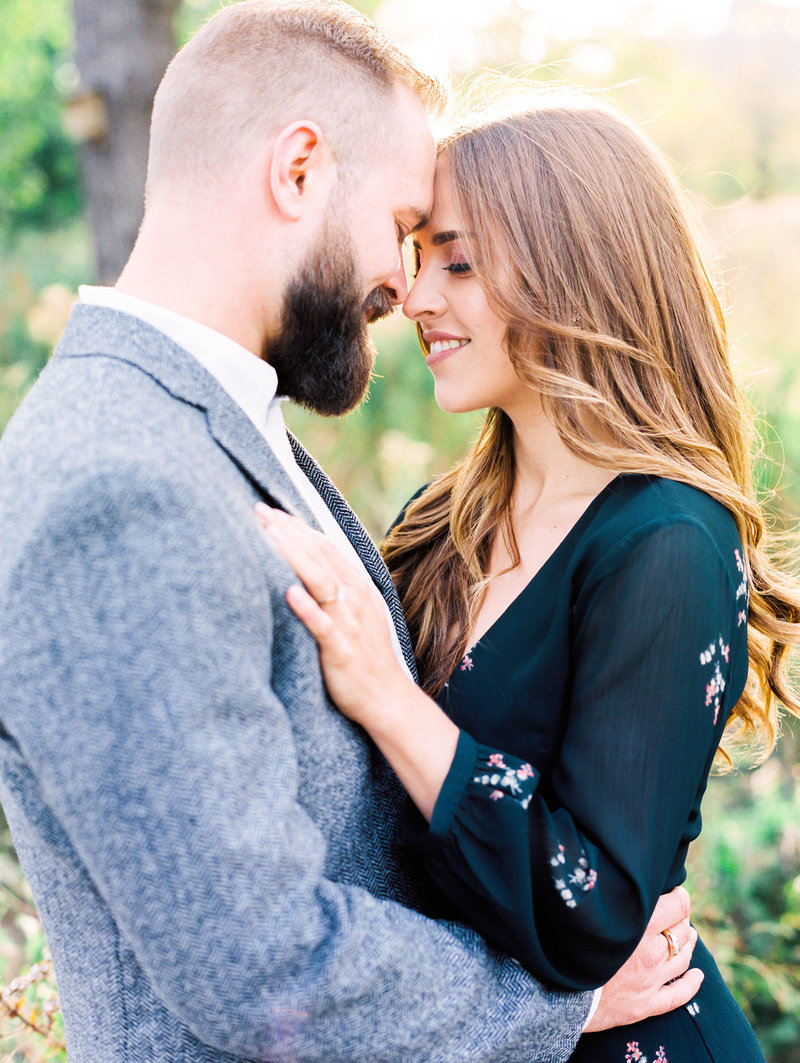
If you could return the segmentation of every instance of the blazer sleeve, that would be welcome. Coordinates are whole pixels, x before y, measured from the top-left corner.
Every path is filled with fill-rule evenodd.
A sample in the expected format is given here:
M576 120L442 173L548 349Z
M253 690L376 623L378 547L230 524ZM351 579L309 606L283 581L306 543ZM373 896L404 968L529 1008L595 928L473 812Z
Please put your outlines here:
M462 731L454 760L435 807L430 829L408 829L408 841L463 917L543 980L574 989L604 983L635 949L660 894L678 882L680 848L700 831L699 804L726 719L742 692L747 674L746 595L741 557L733 533L726 556L705 530L687 521L648 530L621 543L592 567L575 598L571 653L572 679L562 743L547 787L535 765L509 751L482 745Z
M65 483L55 497L42 504L3 590L9 652L0 654L6 687L18 692L2 706L2 718L59 822L166 1007L204 1043L243 1059L316 1063L419 1060L441 1063L568 1059L592 1001L589 995L545 991L512 959L494 953L472 930L427 919L413 910L327 878L325 840L298 800L298 761L293 728L272 663L280 660L281 625L289 622L283 594L292 578L261 535L245 501L220 497L131 462L131 467Z

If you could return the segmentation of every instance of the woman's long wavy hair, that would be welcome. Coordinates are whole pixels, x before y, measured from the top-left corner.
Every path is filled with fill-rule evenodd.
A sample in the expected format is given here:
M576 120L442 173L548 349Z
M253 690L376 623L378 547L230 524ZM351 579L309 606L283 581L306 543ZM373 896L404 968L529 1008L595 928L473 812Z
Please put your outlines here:
M750 668L747 688L727 721L726 740L755 741L766 751L775 743L778 702L800 716L800 704L787 675L789 649L800 637L800 593L796 581L776 568L764 548L765 520L751 484L752 416L732 379L722 310L697 245L684 196L656 149L624 120L600 105L545 105L481 121L455 131L440 144L439 162L446 165L457 210L470 240L472 263L491 304L507 323L507 348L521 385L538 393L564 444L578 457L614 471L657 475L691 484L718 500L733 514L744 547L750 591L748 626ZM384 543L384 556L398 588L414 640L424 689L436 696L463 654L485 591L490 551L495 535L504 535L516 564L520 558L508 516L514 483L513 427L503 411L491 409L472 451L462 463L430 485L412 504Z

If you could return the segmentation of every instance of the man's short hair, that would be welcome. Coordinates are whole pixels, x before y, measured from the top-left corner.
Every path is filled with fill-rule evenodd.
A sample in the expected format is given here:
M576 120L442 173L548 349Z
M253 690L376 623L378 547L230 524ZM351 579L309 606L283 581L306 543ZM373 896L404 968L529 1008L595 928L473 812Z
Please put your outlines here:
M151 127L148 191L163 178L209 183L232 169L256 146L296 119L310 119L320 124L342 173L352 170L369 154L390 121L393 91L398 82L411 88L433 114L441 110L446 98L441 84L425 74L365 16L343 0L244 0L219 10L177 54L165 74L155 99Z

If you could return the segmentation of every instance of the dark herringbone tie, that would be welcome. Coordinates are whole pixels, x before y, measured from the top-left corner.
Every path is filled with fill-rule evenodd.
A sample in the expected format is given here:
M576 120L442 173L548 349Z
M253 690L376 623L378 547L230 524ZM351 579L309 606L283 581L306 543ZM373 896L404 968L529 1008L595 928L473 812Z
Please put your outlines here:
M292 434L287 433L298 465L317 491L354 547L368 572L382 594L389 608L404 657L413 677L418 679L411 641L397 592L382 558L370 537L341 494L318 464Z

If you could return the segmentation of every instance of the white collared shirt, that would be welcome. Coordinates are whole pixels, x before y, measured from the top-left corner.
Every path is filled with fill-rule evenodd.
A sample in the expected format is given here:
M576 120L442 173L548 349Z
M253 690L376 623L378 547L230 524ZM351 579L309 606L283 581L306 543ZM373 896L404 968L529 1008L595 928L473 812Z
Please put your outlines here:
M225 335L196 321L147 301L107 287L83 285L79 289L79 301L124 312L148 323L196 358L241 408L268 444L328 537L332 539L348 560L365 577L384 606L396 655L408 672L388 607L369 576L356 551L317 491L297 464L287 434L281 408L282 398L277 396L278 376L273 366Z

